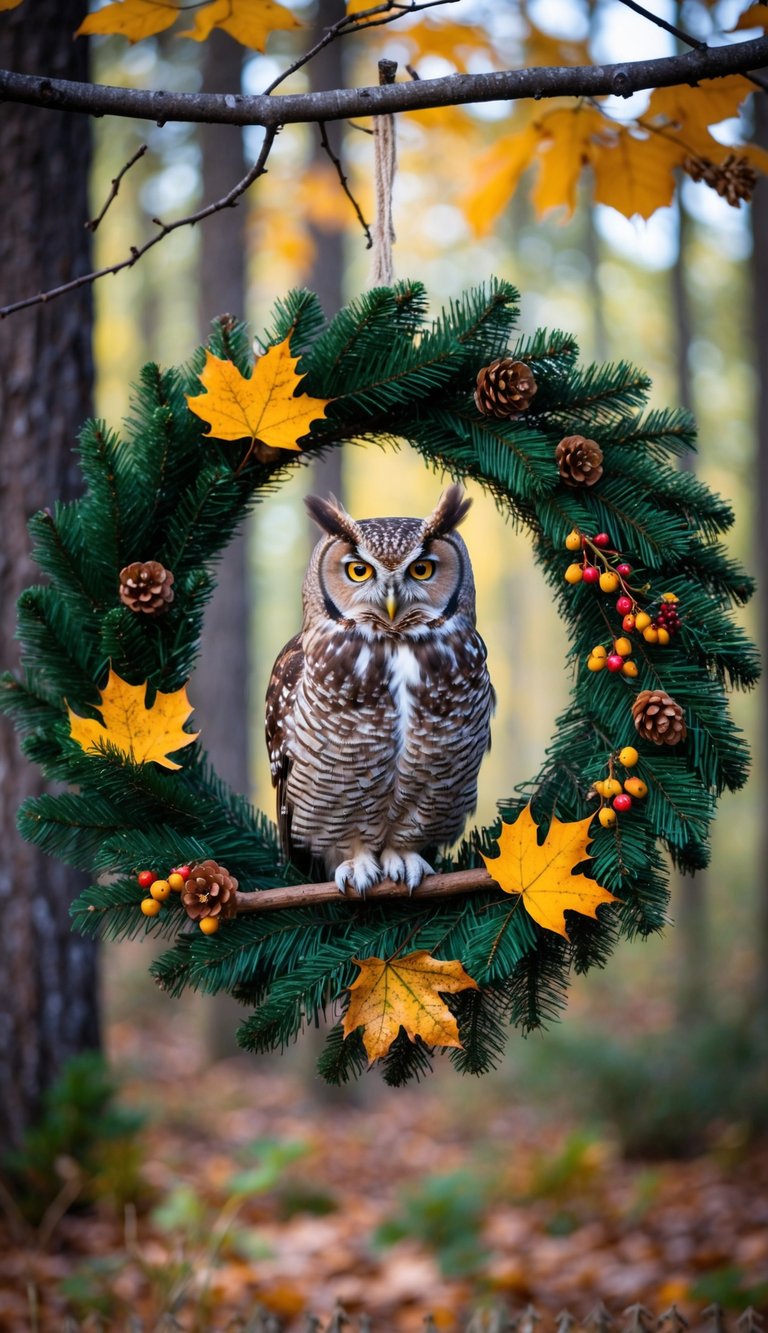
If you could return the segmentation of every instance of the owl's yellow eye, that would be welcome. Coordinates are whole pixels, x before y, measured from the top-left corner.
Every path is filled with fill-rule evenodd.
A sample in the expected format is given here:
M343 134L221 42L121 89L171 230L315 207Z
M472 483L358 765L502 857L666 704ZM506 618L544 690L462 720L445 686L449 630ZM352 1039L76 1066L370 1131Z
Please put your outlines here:
M363 582L371 578L374 572L373 567L368 563L361 561L352 561L346 565L346 572L348 577L353 581L359 583Z
M433 576L435 569L435 564L432 560L420 559L411 564L408 570L410 576L419 581L425 581L429 579Z

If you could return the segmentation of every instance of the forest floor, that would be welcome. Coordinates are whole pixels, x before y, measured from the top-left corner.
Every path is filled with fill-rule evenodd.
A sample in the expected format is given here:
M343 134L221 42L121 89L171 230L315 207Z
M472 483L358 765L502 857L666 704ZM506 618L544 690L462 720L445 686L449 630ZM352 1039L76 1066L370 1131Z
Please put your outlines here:
M337 1302L353 1315L365 1311L376 1329L419 1330L430 1311L439 1329L466 1325L469 1310L496 1305L520 1311L530 1302L552 1317L566 1306L581 1320L600 1299L616 1314L637 1301L660 1313L674 1303L690 1319L714 1301L735 1309L768 1303L768 1144L747 1146L736 1131L723 1128L707 1154L685 1161L625 1162L610 1139L571 1120L565 1103L529 1106L510 1072L482 1083L459 1079L444 1065L424 1084L389 1090L372 1074L351 1089L329 1090L308 1075L302 1062L231 1058L203 1068L198 1039L161 1021L111 1027L110 1052L121 1074L120 1102L143 1106L147 1117L133 1145L107 1166L95 1204L58 1217L56 1205L35 1231L6 1216L0 1243L0 1330L63 1333L68 1329L182 1329L202 1333L240 1328L262 1307L293 1328L313 1328L306 1312L315 1311L326 1327Z

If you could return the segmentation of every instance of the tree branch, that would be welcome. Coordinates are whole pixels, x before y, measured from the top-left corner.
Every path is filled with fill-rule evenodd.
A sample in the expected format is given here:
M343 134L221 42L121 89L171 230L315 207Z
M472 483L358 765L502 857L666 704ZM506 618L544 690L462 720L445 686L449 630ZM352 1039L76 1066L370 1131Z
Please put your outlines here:
M639 90L701 81L759 69L768 64L768 36L690 52L668 57L606 65L574 67L548 67L451 76L388 85L279 96L231 94L175 93L90 84L0 70L0 99L62 111L153 120L161 124L170 121L259 125L275 130L285 124L317 122L483 102L561 97L613 95L627 97Z
M342 895L334 881L285 887L248 893L236 892L237 914L241 914L341 901L360 904L382 898L409 897L409 890L404 883L385 880L369 889L363 897L348 887ZM498 885L483 868L431 875L412 893L414 902L429 898L438 898L468 892L498 889Z
M134 154L111 181L111 189L99 214L85 223L86 228L95 232L119 192L120 184L127 171L139 160L143 157L147 150L148 145L144 143Z
M79 287L92 283L104 276L117 273L132 266L148 251L174 231L183 226L192 225L225 208L235 206L237 201L266 169L267 159L279 128L267 128L258 158L245 176L223 197L206 205L195 212L165 224L158 218L152 219L160 230L140 247L131 246L129 257L112 265L83 274L55 288L45 291L0 308L0 320L17 311L38 304L44 304Z

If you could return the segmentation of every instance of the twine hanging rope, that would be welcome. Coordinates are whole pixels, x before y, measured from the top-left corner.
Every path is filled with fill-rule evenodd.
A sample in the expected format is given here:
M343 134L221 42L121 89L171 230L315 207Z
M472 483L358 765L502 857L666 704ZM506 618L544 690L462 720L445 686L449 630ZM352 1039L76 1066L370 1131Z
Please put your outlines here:
M392 244L396 240L392 219L392 193L396 162L396 140L394 119L393 115L379 115L374 120L374 161L376 214L372 229L371 286L390 286L393 281ZM382 59L379 63L379 84L394 83L397 66L396 62Z

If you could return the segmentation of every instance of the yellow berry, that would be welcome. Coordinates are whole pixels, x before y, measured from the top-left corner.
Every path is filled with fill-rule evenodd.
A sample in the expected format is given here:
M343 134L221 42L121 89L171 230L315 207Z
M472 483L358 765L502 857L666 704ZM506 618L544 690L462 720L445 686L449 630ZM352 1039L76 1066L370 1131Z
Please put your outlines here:
M644 798L648 793L648 787L639 777L630 777L624 781L624 790L632 796L639 799Z
M609 807L603 807L598 814L599 821L602 827L606 828L610 828L616 823L617 819L616 811Z
M634 767L638 763L639 757L638 751L633 746L626 746L621 749L618 756L620 763L626 768Z
M162 902L170 896L172 889L169 881L162 879L156 879L150 887L150 893L153 899Z
M607 655L607 650L602 644L594 646L591 652L591 656L595 658L606 659Z
M635 626L637 630L641 632L651 624L651 617L646 611L641 611L636 615Z
M167 881L172 891L179 892L183 890L185 882L184 877L177 872L172 872L168 877Z
M199 920L198 924L201 931L207 935L211 935L217 932L219 928L219 919L216 917L206 917Z
M626 657L630 656L633 650L633 646L630 640L624 636L614 640L614 651L622 657Z
M609 570L600 574L599 582L601 590L607 593L612 593L619 587L620 581L619 576Z
M564 577L567 582L571 584L576 584L582 581L583 576L581 564L573 563L567 567Z
M140 906L142 913L146 916L153 917L159 914L161 910L161 903L152 897L142 899Z
M663 645L667 645L670 641L670 635L668 630L662 626L657 627L657 634L658 642Z
M572 530L567 536L565 540L565 546L568 550L573 551L581 549L582 542L581 535L578 531Z
M622 674L630 678L636 678L638 675L638 668L635 662L629 659L624 661L622 668Z
M661 595L661 600L669 603L675 603L679 601L679 599L677 595L671 592L667 592Z
M611 798L619 794L622 789L622 785L617 779L609 778L603 782L603 795L607 798Z
M605 657L600 658L593 654L588 657L587 666L590 671L597 672L603 670L606 665L606 661Z
M603 797L605 796L604 785L604 780L598 780L593 783L593 788L597 795Z
M650 625L643 630L643 637L646 642L650 643L654 643L658 642L658 631L655 626Z

